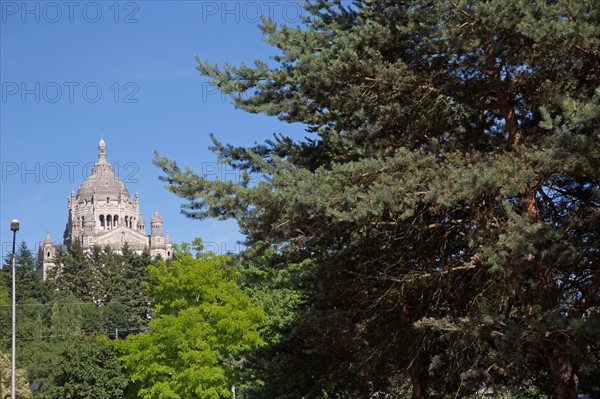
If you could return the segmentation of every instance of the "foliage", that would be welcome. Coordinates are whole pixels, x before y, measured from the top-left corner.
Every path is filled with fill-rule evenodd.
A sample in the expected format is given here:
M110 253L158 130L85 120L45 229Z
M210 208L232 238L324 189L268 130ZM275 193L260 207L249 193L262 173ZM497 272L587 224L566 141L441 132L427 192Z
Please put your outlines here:
M116 351L107 339L102 337L97 339L88 339L78 340L67 346L61 356L61 361L57 372L53 378L53 387L46 397L70 399L116 399L123 398L124 390L129 382L123 373L122 367L117 355Z
M93 300L92 285L94 281L93 271L92 267L88 261L86 254L82 246L78 241L74 241L67 251L62 247L57 250L55 261L56 267L48 272L48 279L51 283L52 288L56 290L71 294L80 299L86 301Z
M17 355L20 365L27 370L28 381L30 385L36 387L34 394L34 398L49 399L55 399L50 393L55 388L54 381L54 377L59 371L59 367L61 360L61 355L65 350L68 343L67 339L48 339L46 334L44 338L30 339L18 342L17 351ZM84 339L83 336L77 339Z
M294 322L270 367L278 372L266 384L263 397L368 397L411 380L413 397L474 395L481 386L516 386L523 380L535 381L541 390L558 398L575 398L581 381L598 372L599 321L595 312L600 303L600 190L600 20L591 2L558 0L546 2L490 0L378 1L358 0L352 3L317 1L309 3L304 27L292 28L265 20L261 28L266 41L279 50L271 63L257 60L254 66L218 66L199 60L198 69L245 111L270 114L288 122L306 124L309 137L297 142L283 134L250 148L223 145L215 139L214 149L221 161L238 169L244 178L239 182L209 180L157 154L156 161L170 190L184 199L183 212L192 218L235 218L248 239L246 244L258 251L275 248L290 266L308 260L320 278L305 309L296 313ZM263 177L256 184L251 172Z
M12 335L12 318L11 307L12 305L11 290L8 289L0 285L0 344L1 344L0 348L3 350L8 350L10 347L10 342Z
M261 334L269 345L253 352L248 355L248 366L244 369L242 383L236 386L238 394L242 397L252 397L263 390L267 380L271 380L273 375L281 372L277 368L279 364L280 348L288 345L290 339L288 335L293 329L297 315L302 312L309 306L311 294L318 281L318 276L314 274L315 269L309 260L294 264L288 265L285 258L272 249L260 254L250 248L243 252L235 259L239 272L237 280L241 290L250 297L252 301L262 308L266 315L266 320L261 329Z
M198 241L194 245L197 254L192 255L190 246L184 243L169 264L160 261L149 268L152 279L151 295L155 302L156 313L148 332L129 336L123 341L117 342L117 346L123 354L122 359L140 398L214 398L229 397L231 384L237 382L238 368L243 367L245 353L264 344L258 330L265 317L263 311L251 302L249 298L241 292L235 283L235 270L227 266L230 258L202 252Z
M35 258L23 242L17 253L17 347L18 365L27 371L28 381L36 387L35 397L44 398L67 397L65 391L60 391L65 384L65 378L76 378L72 375L68 376L68 361L75 361L71 352L80 349L93 359L90 339L103 334L112 337L121 336L147 329L151 307L148 293L144 287L149 278L147 267L152 261L148 253L138 255L125 247L120 255L108 249L93 248L88 254L75 244L67 251L60 248L57 261L58 267L51 271L48 281L43 282L35 269ZM8 257L0 274L0 349L8 352L11 342L11 312L10 297L12 282L12 258Z
M11 398L12 386L11 378L12 374L12 366L11 354L0 352L0 398L7 399ZM32 398L27 381L26 371L18 367L16 370L16 384L15 389L17 397L23 399Z
M108 247L103 249L97 246L91 248L87 254L79 243L74 243L67 251L59 250L57 254L56 263L57 267L51 271L49 281L50 286L55 288L61 295L72 295L79 301L96 304L99 308L97 312L102 313L97 320L93 320L94 316L88 308L87 317L93 318L87 326L99 325L100 330L108 333L118 329L134 332L142 330L147 326L151 310L149 306L150 301L147 290L144 288L148 281L149 275L146 269L153 261L147 251L139 255L133 252L129 247L125 246L120 254L115 253Z
M44 301L48 299L49 293L40 276L36 271L35 257L31 251L23 241L16 250L16 272L15 270L17 288L16 297L17 303L21 303L25 300L29 300ZM0 270L0 284L10 290L12 290L12 253L5 258L4 266Z
M260 306L266 312L267 320L262 329L262 335L268 342L275 343L281 340L286 331L294 320L297 312L304 308L310 297L310 289L316 282L316 276L312 273L313 269L309 260L298 264L288 265L285 261L276 251L270 250L262 254L258 253L250 248L242 253L240 257L236 260L239 264L237 280L241 290L251 298L253 302Z

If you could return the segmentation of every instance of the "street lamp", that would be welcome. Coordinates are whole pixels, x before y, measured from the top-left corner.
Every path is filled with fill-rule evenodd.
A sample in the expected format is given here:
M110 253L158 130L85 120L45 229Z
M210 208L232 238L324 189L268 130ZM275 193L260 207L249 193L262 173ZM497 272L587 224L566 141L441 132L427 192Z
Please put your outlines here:
M19 222L16 218L11 221L11 231L13 232L12 255L12 386L11 384L12 390L11 399L16 399L16 257L15 252L16 238L16 234L19 229Z

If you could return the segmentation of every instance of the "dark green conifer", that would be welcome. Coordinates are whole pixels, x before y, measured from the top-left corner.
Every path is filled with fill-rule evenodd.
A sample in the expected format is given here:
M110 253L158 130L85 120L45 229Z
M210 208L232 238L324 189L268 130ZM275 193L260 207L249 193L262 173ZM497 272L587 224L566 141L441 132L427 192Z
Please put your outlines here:
M267 42L279 49L272 62L257 61L254 66L217 66L199 60L198 70L232 98L237 108L307 125L307 139L296 141L282 134L249 149L214 142L219 159L247 174L242 183L210 181L158 154L156 161L170 190L188 201L182 209L189 217L236 218L250 246L276 246L294 263L306 258L318 265L320 279L309 307L298 315L288 345L270 365L272 395L277 397L368 396L410 379L413 398L428 398L432 392L461 397L483 386L518 386L517 381L532 377L555 399L576 398L579 381L598 367L599 334L597 309L600 303L600 14L592 1L557 0L542 2L521 0L357 1L351 3L317 1L309 3L303 27L280 26L266 19L262 27ZM264 177L251 185L250 173Z

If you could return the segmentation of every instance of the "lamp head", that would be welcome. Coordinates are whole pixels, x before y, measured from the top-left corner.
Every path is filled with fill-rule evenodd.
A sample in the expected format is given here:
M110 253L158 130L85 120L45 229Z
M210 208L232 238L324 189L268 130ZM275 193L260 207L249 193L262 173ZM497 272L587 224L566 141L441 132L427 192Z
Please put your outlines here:
M17 219L13 219L11 222L11 231L15 232L19 230L20 225L18 220Z

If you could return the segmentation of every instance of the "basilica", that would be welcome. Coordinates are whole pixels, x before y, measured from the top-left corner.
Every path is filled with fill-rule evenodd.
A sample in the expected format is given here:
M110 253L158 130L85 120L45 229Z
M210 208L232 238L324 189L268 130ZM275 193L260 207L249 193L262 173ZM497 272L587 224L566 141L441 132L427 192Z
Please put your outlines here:
M77 193L71 192L68 201L68 218L63 238L63 246L68 247L75 241L79 241L85 250L94 246L107 247L118 253L125 244L138 253L148 250L151 256L159 256L165 259L172 256L172 245L168 233L163 236L163 221L157 210L150 220L150 234L146 234L146 226L140 210L140 200L138 192L131 196L126 186L115 174L113 166L107 162L105 141L101 139L98 146L98 160L93 167L90 175L79 187ZM48 232L45 239L41 244L38 251L38 270L45 281L49 272L55 265L54 260L59 246L53 243Z

